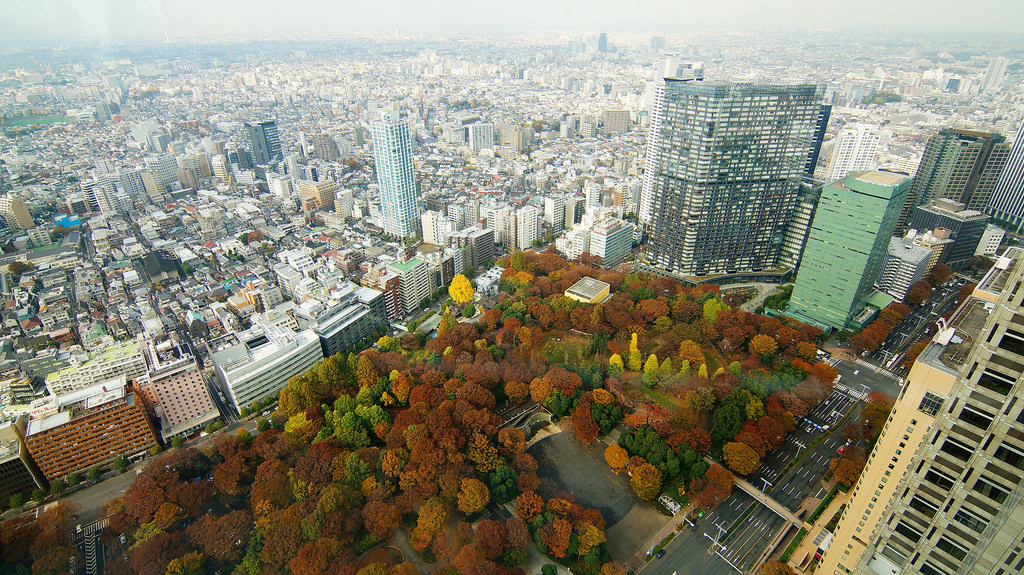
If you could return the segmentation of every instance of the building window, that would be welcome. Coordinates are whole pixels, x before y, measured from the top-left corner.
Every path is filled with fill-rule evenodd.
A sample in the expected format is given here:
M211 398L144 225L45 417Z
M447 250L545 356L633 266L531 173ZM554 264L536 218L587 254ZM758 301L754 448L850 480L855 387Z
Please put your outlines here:
M958 417L962 421L983 430L987 429L991 423L994 416L970 405L964 405Z
M978 381L978 385L1002 395L1007 395L1011 390L1014 383L1014 379L990 368L987 368L982 371Z
M1000 486L993 484L984 478L980 478L975 482L973 490L999 503L1003 503L1007 498L1009 494L1008 490Z
M930 392L926 392L926 393L920 404L918 410L931 416L936 415L943 405L944 398Z
M973 453L972 449L951 438L947 438L939 450L967 462Z
M968 551L958 544L944 537L941 537L936 544L936 547L946 552L957 559L962 561L966 556Z
M933 467L925 474L924 479L930 482L944 490L948 491L955 483L956 480L952 477L941 471Z
M988 523L972 513L962 508L954 515L954 520L979 533L983 532Z
M1011 465L1020 469L1024 469L1024 454L1012 447L1004 443L998 447L994 454L994 457Z

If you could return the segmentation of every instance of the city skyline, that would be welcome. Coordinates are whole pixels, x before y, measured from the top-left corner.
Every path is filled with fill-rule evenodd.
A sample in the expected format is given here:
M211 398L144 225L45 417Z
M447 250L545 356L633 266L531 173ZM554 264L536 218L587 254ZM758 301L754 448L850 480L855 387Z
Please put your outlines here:
M858 4L858 10L832 9L811 0L790 0L768 4L751 0L718 4L681 5L657 0L632 3L628 12L612 1L545 3L534 0L503 7L499 12L459 0L423 3L412 0L392 0L387 6L308 0L289 4L287 11L265 0L251 1L232 0L211 5L197 0L170 3L162 0L140 3L121 0L89 0L77 3L60 0L1 0L0 5L0 31L5 37L0 46L21 42L33 45L46 38L60 42L86 39L103 43L137 40L161 41L171 38L194 38L199 36L252 38L276 34L315 34L358 31L383 33L440 30L459 32L487 32L579 29L599 33L678 33L683 30L713 29L758 30L805 28L902 32L992 32L1020 36L1019 22L1024 20L1024 6L1012 0L983 0L965 14L960 3L950 0L906 0L895 3L872 0ZM386 24L374 21L381 9L390 14ZM609 35L608 46L615 46L617 39ZM999 18L986 18L986 14L1001 13ZM310 11L325 17L307 18ZM273 11L274 18L263 18L263 14ZM203 14L206 18L194 19L193 14ZM572 28L560 24L572 21Z

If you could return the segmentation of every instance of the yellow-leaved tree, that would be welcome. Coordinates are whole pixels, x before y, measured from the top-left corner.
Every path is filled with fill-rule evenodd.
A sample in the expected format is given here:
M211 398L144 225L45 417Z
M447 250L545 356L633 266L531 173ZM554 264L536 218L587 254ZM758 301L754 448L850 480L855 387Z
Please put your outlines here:
M461 273L454 277L448 291L451 298L458 303L464 305L472 301L474 296L474 290L469 280Z

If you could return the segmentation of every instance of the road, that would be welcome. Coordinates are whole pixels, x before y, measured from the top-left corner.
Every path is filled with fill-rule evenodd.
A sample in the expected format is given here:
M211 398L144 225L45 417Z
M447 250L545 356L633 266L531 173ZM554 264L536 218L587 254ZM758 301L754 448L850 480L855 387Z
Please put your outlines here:
M940 317L952 311L956 306L959 291L966 282L963 278L957 277L935 290L930 301L914 308L892 331L880 349L867 355L867 359L872 363L897 372L906 351L920 340L928 336L928 327Z
M807 497L823 497L824 491L821 481L827 471L829 461L836 456L837 449L846 443L835 426L842 417L858 406L861 395L871 391L881 391L896 396L899 391L898 383L884 374L871 371L853 362L840 362L835 367L842 377L838 388L827 398L808 413L806 419L787 438L782 448L766 457L759 468L746 479L763 490L767 486L769 495L791 511L796 512ZM642 569L643 575L670 575L675 572L698 573L705 575L725 575L739 571L750 572L761 555L773 540L787 525L787 521L737 488L727 499L698 521L695 528L687 528L665 548L666 554L660 559L653 559ZM710 552L717 537L724 546L721 555ZM785 468L800 455L800 463L785 473ZM727 535L732 527L749 509L751 513ZM807 452L804 447L818 438L822 440Z

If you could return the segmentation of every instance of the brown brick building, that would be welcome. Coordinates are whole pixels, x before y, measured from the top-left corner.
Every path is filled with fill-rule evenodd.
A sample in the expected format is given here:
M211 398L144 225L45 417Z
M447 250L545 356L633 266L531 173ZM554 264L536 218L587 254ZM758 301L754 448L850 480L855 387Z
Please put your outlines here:
M26 436L26 444L34 460L49 482L58 480L75 471L84 471L94 466L107 464L121 454L130 458L143 453L157 444L157 436L142 402L122 377L75 392L55 397L53 411L43 416L32 419L29 423Z

